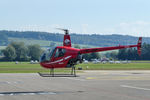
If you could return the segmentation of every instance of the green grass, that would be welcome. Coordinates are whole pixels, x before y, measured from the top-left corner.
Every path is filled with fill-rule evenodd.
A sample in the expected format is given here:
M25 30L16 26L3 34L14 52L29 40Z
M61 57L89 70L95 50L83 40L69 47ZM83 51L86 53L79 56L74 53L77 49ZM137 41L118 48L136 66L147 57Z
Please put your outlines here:
M89 63L87 64L80 64L79 67L80 65L83 69L87 69L87 65L88 67L88 69L91 70L150 70L150 63L135 63L121 64L95 64Z
M23 62L16 64L14 63L16 62L0 62L0 73L30 73L45 72L49 72L49 70L44 68L39 65L41 64L31 64L28 62ZM65 72L65 73L70 71L70 69L55 69L57 73L58 72Z
M77 69L78 67L82 67L85 70L150 70L150 63L137 63L121 64L94 64L91 63L87 64L82 64L76 65ZM49 72L49 70L42 67L38 64L31 64L28 62L22 62L18 64L15 64L15 62L0 62L0 73L30 73L45 72ZM56 72L60 72L67 73L65 72L69 73L70 72L70 68L65 69L67 68L63 69L55 69ZM88 65L88 69L86 68Z

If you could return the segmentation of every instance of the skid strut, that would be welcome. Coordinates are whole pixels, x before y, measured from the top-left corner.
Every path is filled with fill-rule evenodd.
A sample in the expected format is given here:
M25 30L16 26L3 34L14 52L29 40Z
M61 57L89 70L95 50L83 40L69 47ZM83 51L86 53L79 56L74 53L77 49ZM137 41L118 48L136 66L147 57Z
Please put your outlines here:
M76 71L75 66L72 66L72 68L71 75L77 76L76 75Z

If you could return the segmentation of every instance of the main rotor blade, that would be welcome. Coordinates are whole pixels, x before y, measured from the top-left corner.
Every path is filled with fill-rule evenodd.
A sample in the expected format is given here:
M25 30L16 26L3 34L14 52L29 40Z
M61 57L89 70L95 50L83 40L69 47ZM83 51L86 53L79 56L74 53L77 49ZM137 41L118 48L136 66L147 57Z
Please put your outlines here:
M65 32L65 34L69 34L69 30L67 29L57 28L55 29L61 30Z

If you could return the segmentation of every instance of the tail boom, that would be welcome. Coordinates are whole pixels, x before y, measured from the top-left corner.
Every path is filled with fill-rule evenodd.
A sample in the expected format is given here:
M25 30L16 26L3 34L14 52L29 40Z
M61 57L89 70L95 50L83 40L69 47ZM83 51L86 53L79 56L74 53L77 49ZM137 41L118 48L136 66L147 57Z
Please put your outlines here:
M82 49L80 51L81 54L89 53L98 52L106 51L113 50L121 49L128 48L137 47L137 45L130 45L126 46L120 46L110 47L106 47L96 48Z
M137 45L132 45L122 46L118 45L120 46L109 47L105 47L95 48L81 49L80 48L80 53L83 54L96 52L100 52L105 51L114 50L128 48L137 47L138 48L138 52L139 56L141 53L141 49L142 37L140 37Z

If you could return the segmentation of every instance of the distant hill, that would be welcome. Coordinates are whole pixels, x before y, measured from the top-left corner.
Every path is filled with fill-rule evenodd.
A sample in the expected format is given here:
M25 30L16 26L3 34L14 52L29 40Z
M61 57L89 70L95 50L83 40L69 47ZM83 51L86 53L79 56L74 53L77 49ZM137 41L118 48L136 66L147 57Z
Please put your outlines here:
M79 34L72 33L71 36L72 43L77 44L87 45L98 46L115 46L121 44L119 45L135 44L137 43L138 37L135 37L127 35L119 35L115 34L111 35L99 35L95 34L91 35ZM0 33L0 40L1 38L0 42L1 42L2 39L2 44L0 43L0 45L6 45L9 43L9 38L13 39L18 38L16 39L21 38L19 39L41 40L47 41L62 42L63 40L63 34L55 33L41 32L27 31L23 32L17 31L11 31L1 30ZM147 38L143 38L143 42L145 42L150 44L150 37L145 37Z

